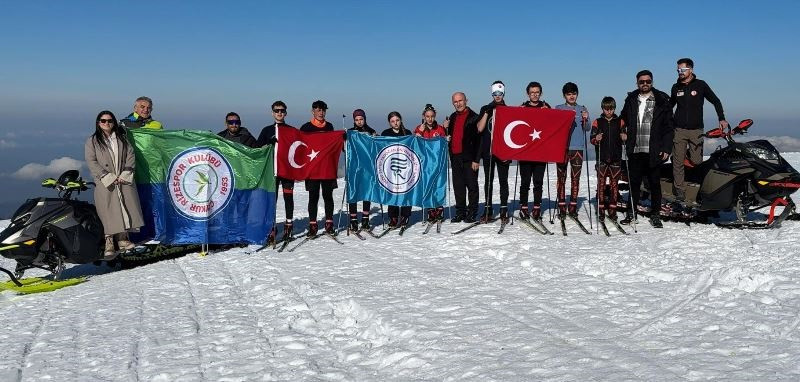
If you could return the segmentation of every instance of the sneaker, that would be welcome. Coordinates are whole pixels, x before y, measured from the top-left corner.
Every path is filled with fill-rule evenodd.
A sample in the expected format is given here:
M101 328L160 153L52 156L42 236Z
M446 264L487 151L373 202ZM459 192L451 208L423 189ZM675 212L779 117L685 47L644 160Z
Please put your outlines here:
M305 236L312 237L313 237L317 235L318 231L318 226L317 222L311 222L309 226L307 235Z
M325 233L332 235L335 235L336 233L334 225L332 220L327 220L324 227Z
M104 256L104 260L110 260L116 257L116 252L113 240L113 236L109 235L105 237Z
M394 217L390 218L390 223L389 221L388 227L392 228L397 227L398 223L398 219L397 217Z
M135 248L135 244L134 244L129 240L128 235L127 233L121 233L117 235L117 244L120 250L122 251L126 251L131 250Z
M370 228L370 224L369 217L362 217L361 224L361 229L364 230L369 230Z
M288 240L291 237L292 233L292 223L285 223L284 225L282 237L282 241Z
M618 222L622 225L627 225L631 224L633 220L632 215L629 211L626 211L625 216L626 217L621 220Z
M659 216L655 215L650 217L650 224L655 228L663 228L663 225L661 221Z

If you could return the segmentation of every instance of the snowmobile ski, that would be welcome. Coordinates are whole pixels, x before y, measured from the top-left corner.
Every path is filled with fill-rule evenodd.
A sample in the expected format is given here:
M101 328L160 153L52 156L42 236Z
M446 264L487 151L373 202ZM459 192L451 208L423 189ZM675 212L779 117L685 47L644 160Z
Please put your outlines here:
M20 294L29 294L47 292L82 283L87 280L86 276L57 280L53 280L49 278L31 277L17 280L15 279L0 284L0 292L11 291Z

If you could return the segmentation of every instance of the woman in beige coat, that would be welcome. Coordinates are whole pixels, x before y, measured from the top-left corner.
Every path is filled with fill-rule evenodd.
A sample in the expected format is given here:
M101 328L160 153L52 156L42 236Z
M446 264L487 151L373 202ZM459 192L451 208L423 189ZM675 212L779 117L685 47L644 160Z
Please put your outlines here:
M135 162L134 152L124 129L118 125L116 117L109 111L101 111L96 118L95 133L86 140L85 147L85 160L95 182L94 199L97 212L104 226L105 240L104 257L111 260L116 256L115 241L120 250L131 250L136 246L128 239L128 232L137 230L144 224L137 191L133 181Z

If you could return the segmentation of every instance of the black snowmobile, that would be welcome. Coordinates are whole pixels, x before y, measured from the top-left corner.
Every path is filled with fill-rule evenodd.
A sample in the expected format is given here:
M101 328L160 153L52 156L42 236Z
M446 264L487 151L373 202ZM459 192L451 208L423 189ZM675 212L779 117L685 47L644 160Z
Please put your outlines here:
M93 205L73 198L73 193L78 194L89 189L95 183L83 181L76 169L64 172L58 179L47 178L42 183L43 187L52 188L58 191L59 198L41 198L29 199L14 213L10 225L0 233L0 255L18 262L14 272L0 268L4 272L9 275L14 283L20 286L19 280L27 269L37 268L47 270L56 280L67 263L84 264L100 260L103 256L104 240L103 226Z
M780 223L795 212L795 204L789 196L800 188L800 175L780 154L772 144L765 140L758 140L740 143L736 142L732 137L745 134L753 123L749 118L742 121L736 126L725 131L721 128L712 129L702 135L706 138L723 138L728 144L724 147L720 146L708 159L697 165L686 167L686 180L687 186L685 201L676 201L673 192L673 172L671 163L663 164L661 170L661 182L664 202L661 214L669 219L688 221L704 221L722 211L733 211L736 216L736 221L716 224L730 228L769 228L778 227ZM747 220L747 213L770 205L769 217L766 222L756 222ZM785 207L780 215L775 216L775 209L778 205Z

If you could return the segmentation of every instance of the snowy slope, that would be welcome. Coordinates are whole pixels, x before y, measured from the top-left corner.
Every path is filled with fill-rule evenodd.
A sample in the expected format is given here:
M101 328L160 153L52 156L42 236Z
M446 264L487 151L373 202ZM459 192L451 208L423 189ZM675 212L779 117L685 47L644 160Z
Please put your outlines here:
M568 237L542 236L517 223L498 236L495 226L479 227L457 237L449 234L461 225L445 224L442 233L422 235L422 224L413 225L401 238L395 234L365 241L342 235L343 246L325 237L309 243L292 253L268 251L254 254L238 249L202 257L194 255L119 272L87 265L71 268L69 275L94 274L89 282L47 294L0 297L0 317L6 329L0 333L0 380L163 381L227 380L402 381L417 380L466 381L599 380L753 380L800 380L800 221L769 231L722 230L713 226L667 223L662 231L643 223L632 236L587 236L572 228ZM297 185L299 231L307 225L302 182ZM786 155L798 167L800 154ZM342 187L334 195L341 202Z

